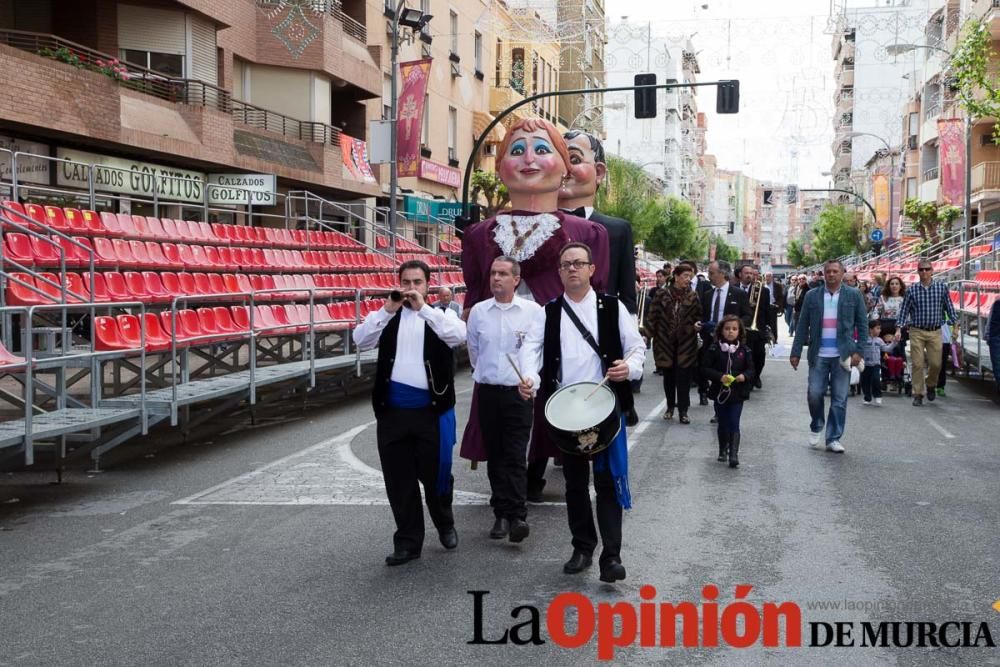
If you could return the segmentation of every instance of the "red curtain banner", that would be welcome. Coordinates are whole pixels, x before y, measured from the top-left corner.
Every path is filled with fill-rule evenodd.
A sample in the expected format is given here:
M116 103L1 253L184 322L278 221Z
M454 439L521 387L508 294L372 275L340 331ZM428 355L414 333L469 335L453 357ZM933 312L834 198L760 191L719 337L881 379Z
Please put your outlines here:
M962 206L964 201L965 173L965 142L964 121L960 119L938 119L940 181L940 185L942 197L947 203Z
M420 159L420 149L423 121L425 96L432 59L428 58L399 64L402 86L397 103L397 176L402 177L414 177L418 175Z
M889 222L891 206L889 198L889 174L883 171L878 171L873 178L873 186L874 206L876 213L876 226L884 230Z
M366 142L342 133L340 139L344 176L354 180L369 183L375 183L376 181L368 159Z

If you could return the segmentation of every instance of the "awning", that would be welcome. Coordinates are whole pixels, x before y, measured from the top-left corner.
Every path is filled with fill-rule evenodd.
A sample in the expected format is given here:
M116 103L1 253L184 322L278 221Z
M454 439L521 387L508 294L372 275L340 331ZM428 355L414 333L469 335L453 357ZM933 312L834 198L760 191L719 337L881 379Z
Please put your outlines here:
M473 118L473 129L474 137L479 138L489 124L494 120L494 116L484 112L478 111L474 111ZM506 133L502 122L501 122L490 131L487 141L493 143L501 143Z

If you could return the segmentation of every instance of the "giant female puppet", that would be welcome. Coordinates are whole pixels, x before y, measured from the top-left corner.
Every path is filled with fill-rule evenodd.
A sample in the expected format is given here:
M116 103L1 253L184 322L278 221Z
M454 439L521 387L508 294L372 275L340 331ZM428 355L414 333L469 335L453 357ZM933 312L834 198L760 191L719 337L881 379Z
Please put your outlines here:
M512 209L470 226L464 231L462 259L464 279L467 289L464 305L466 314L477 302L491 298L490 269L494 258L504 255L512 257L520 263L521 277L517 295L544 304L561 295L563 290L558 270L559 252L569 241L583 242L591 248L595 269L591 284L596 292L603 292L607 281L609 262L609 247L607 231L603 226L558 210L559 190L570 174L570 157L566 141L552 123L541 119L527 119L515 123L508 131L499 148L497 170L501 180L508 188ZM478 396L474 393L470 418L463 437L461 456L474 461L486 461L486 454L476 417Z

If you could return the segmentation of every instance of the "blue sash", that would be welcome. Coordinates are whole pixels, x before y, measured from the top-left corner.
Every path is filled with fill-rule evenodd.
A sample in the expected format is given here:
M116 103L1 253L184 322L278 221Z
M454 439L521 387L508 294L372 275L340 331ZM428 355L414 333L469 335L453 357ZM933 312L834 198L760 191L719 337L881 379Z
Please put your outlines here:
M619 505L624 509L631 509L632 505L628 477L628 460L627 437L625 415L621 419L621 428L618 434L610 446L595 457L594 462L594 472L604 472L609 470L614 482L616 495Z
M454 408L450 408L439 416L439 462L436 489L439 496L449 495L452 488L452 477L451 472L453 456L453 448L456 443L457 438L456 434L457 428ZM431 395L429 391L401 383L390 381L387 403L390 407L402 409L416 409L431 407Z

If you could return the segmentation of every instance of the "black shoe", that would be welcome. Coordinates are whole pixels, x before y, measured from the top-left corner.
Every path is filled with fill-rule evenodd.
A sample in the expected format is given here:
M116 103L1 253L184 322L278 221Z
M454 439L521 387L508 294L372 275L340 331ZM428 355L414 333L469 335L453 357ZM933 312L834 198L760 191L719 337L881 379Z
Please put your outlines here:
M703 394L702 393L699 397L699 405L702 406L707 406L709 403L707 396Z
M458 538L456 529L452 527L443 531L439 531L439 538L442 545L445 549L452 550L458 547Z
M690 419L687 414L688 413L681 411L679 417L679 422L682 424L690 424Z
M719 448L719 452L717 461L722 462L726 461L728 459L729 451L729 434L718 430L717 433Z
M760 389L762 388L762 383L759 376L754 379L754 383L753 384L755 388Z
M489 534L490 539L502 539L507 536L510 529L510 524L507 518L497 518Z
M930 402L934 402L936 398L936 393L934 389L932 388L928 388L927 396L926 396L928 401Z
M615 560L601 566L600 581L610 583L626 579L626 571L623 565L619 561Z
M529 535L530 531L528 523L522 519L514 519L510 521L509 537L509 541L515 543L521 542Z
M714 415L712 418L711 416L710 423L713 424L717 424L717 419Z
M420 551L401 549L397 549L390 555L386 557L385 561L387 566L396 566L404 564L412 560L420 558Z
M730 444L729 451L729 468L737 468L739 464L738 454L740 445L741 435L740 433L730 433L728 435Z
M919 395L914 395L912 402L913 407L914 406L918 406L918 407L923 405L923 397Z
M592 557L589 555L575 550L570 560L565 563L563 567L564 574L576 574L591 566L592 562Z

